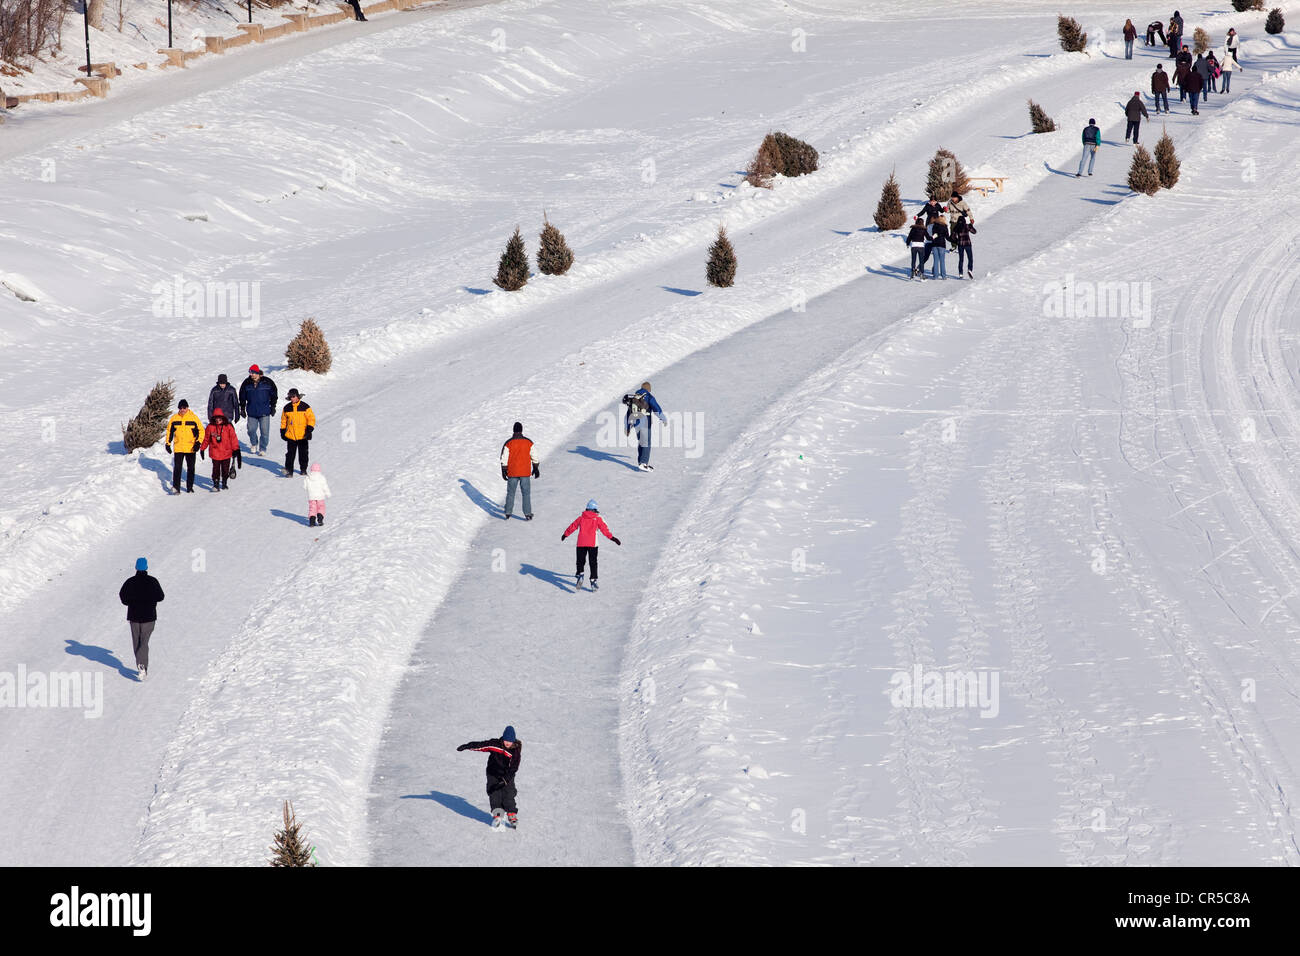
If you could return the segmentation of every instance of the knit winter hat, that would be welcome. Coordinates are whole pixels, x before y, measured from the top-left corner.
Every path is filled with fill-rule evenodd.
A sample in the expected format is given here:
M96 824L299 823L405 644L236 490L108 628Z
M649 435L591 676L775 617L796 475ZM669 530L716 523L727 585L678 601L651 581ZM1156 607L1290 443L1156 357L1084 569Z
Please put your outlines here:
M315 473L321 473L321 466L318 462L314 463L310 466L310 472Z
M228 384L228 377L224 372L218 375L217 384Z
M594 511L598 510L597 503L594 498L588 501L586 505L586 509Z
M220 408L215 408L211 416L214 421L218 418L225 419L224 411Z
M180 399L178 403L178 409L188 409L189 405L188 401L184 399Z
M256 373L257 374L261 374L261 368L256 364L252 364L248 370L250 374Z
M523 430L523 425L519 422L515 422L513 426L513 433L517 434L521 434Z
M501 739L505 742L516 742L517 738L515 730L513 726L507 726L503 732Z
M146 571L148 567L147 559L144 557L138 557L135 563L135 569L138 571Z

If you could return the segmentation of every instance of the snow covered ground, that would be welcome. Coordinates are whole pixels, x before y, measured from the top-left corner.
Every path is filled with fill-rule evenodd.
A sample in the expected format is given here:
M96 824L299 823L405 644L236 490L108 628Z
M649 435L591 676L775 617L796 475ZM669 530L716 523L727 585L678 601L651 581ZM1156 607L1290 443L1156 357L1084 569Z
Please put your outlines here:
M1259 15L1184 13L1217 39L1233 24L1247 37L1233 94L1168 119L1184 165L1180 185L1151 199L1128 193L1120 107L1158 58L1117 56L1123 6L1101 2L1079 19L1109 35L1092 56L1059 54L1047 5L954 3L920 17L894 3L505 3L423 11L416 21L262 60L242 79L231 57L183 90L152 87L57 118L57 139L28 116L0 171L0 278L37 301L1 294L0 590L7 670L101 674L102 716L64 707L3 710L0 863L260 863L283 800L292 799L325 863L1293 863L1296 552L1300 508L1284 482L1294 443L1295 141L1300 55L1292 37L1264 38ZM239 381L250 361L305 392L321 420L313 447L335 490L324 530L306 529L301 487L253 457L228 495L165 497L170 467L161 447L124 457L117 431L156 379L170 377L197 407L220 371ZM903 243L870 224L881 181L896 168L908 203L920 202L925 163L938 145L952 148L972 172L1010 175L1006 193L975 198L977 283L907 283ZM518 834L483 828L482 760L453 750L513 723L526 743ZM533 248L544 210L579 256L568 277L536 276L516 295L490 286L497 255L517 222ZM679 426L644 476L609 436L618 396L648 378ZM148 684L136 684L117 587L143 553L166 588ZM544 455L532 522L501 522L497 451L517 418ZM916 668L998 680L985 708L890 706L891 680ZM779 127L822 150L819 173L754 191L738 175L764 132ZM572 544L555 538L593 496L624 547L603 546L601 592L571 593ZM1130 314L1052 314L1052 290L1138 282ZM336 355L327 377L284 371L283 345L306 316L322 324ZM741 271L730 291L704 285L703 252L720 221L736 241ZM234 293L225 314L177 315L159 298L179 280ZM1094 115L1106 136L1095 178L1076 180L1079 130ZM1026 98L1043 103L1063 131L1027 136ZM925 64L940 30L946 69L961 81L937 89Z

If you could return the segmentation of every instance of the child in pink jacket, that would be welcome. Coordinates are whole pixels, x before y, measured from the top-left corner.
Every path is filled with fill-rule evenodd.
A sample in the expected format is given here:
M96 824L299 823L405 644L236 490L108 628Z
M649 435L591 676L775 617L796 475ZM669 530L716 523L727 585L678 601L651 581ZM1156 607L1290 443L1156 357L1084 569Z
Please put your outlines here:
M309 474L304 477L303 481L309 501L309 526L323 525L325 514L325 500L331 493L319 463L313 463L310 467Z
M585 563L590 557L591 577L591 591L598 589L597 578L598 574L597 563L598 548L596 536L597 530L617 545L621 546L621 541L612 535L603 519L599 514L596 501L592 499L587 502L586 509L561 535L562 542L576 530L578 534L576 553L576 575L575 588L581 591Z

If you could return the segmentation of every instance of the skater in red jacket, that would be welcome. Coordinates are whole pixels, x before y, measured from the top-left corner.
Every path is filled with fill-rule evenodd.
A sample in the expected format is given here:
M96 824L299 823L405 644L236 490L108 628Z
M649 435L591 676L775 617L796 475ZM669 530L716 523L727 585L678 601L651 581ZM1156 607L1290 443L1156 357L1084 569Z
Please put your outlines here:
M576 553L576 573L575 588L581 591L585 562L590 558L591 576L591 591L598 589L597 578L598 574L597 561L598 548L596 536L597 530L617 545L621 546L621 541L612 535L603 519L599 514L596 501L592 499L587 502L586 509L561 535L562 542L576 530L578 534Z
M239 456L239 440L234 427L227 419L224 411L218 407L212 414L212 423L207 426L199 451L208 453L212 464L213 492L228 489L228 481L232 474L231 459Z

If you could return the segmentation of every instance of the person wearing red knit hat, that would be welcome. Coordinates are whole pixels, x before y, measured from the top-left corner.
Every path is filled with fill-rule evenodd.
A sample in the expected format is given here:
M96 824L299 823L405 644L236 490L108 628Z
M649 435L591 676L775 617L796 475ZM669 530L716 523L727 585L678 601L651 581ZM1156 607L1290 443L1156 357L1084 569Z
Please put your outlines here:
M275 382L264 374L258 365L254 364L249 367L249 374L239 389L239 410L246 417L250 450L260 456L266 453L271 431L271 416L275 413L278 403L278 390Z

